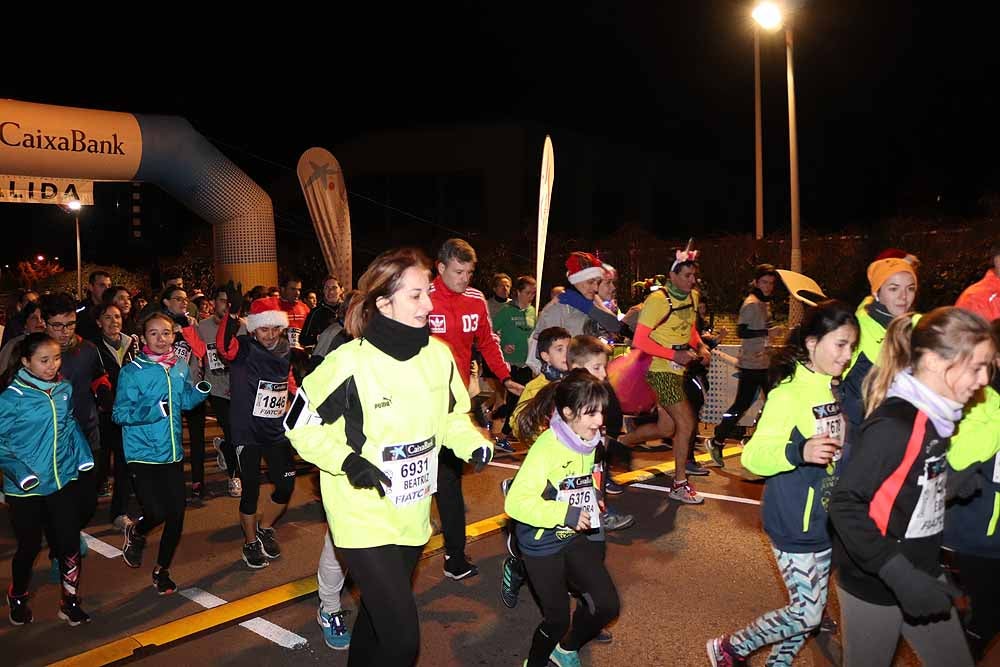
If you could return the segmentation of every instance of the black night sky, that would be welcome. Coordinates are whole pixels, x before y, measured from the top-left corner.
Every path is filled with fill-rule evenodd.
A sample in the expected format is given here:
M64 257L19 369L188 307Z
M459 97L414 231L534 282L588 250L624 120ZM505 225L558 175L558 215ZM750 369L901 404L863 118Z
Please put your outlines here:
M678 221L682 228L748 232L753 226L753 49L749 1L688 0L680 2L423 3L414 10L386 4L349 17L333 6L290 16L271 6L236 17L150 17L76 39L60 34L42 40L25 32L18 38L23 61L8 63L0 88L1 97L63 105L183 116L266 189L285 177L303 150L313 145L331 148L372 130L465 124L522 123L585 138L607 140L691 160L709 159L723 165L720 180L700 185L737 213L726 219ZM893 0L816 0L801 3L793 18L803 226L822 230L870 226L892 214L939 218L980 215L979 198L1000 188L995 17L986 10ZM781 35L762 35L765 189L765 220L769 229L785 228L788 218L788 149L784 41ZM6 238L0 260L11 262L43 248L62 223L53 207L5 206L0 212ZM86 246L116 253L118 239L102 239L99 222L91 222ZM72 238L48 252L70 254ZM557 139L557 200L560 165Z

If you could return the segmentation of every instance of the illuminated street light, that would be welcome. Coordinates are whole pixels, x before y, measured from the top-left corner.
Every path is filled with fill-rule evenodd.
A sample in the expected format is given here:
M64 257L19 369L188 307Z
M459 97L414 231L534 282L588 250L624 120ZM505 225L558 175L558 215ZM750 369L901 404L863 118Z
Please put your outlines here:
M781 27L783 20L782 12L779 6L773 2L762 2L754 8L751 14L756 23L766 30L770 31L774 31Z
M81 209L81 204L79 200L71 200L66 206L72 211L77 212Z
M36 258L38 262L41 262L45 260L45 257L42 255L37 255L37 258Z
M74 199L65 204L66 209L74 215L75 221L76 250L77 262L77 297L83 299L82 290L82 274L81 251L79 224L79 213L82 207L81 203L78 199Z

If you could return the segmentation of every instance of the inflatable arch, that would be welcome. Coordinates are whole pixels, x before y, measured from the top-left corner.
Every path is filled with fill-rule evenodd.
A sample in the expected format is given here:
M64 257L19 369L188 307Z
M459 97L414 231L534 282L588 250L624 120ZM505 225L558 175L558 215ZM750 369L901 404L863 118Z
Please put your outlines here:
M213 226L215 278L223 282L231 279L247 286L277 284L276 249L273 209L270 196L181 117L145 115L55 106L0 99L0 173L21 176L83 179L97 181L143 181L156 184Z

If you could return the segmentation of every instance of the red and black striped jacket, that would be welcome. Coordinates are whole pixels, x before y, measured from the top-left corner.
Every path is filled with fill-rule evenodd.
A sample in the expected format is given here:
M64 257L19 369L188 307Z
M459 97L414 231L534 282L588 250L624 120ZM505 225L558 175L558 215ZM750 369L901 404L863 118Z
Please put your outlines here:
M863 423L846 459L841 465L839 482L833 493L829 510L835 532L834 561L840 586L853 595L872 604L895 605L898 601L877 575L881 566L898 553L905 555L915 567L936 577L940 574L938 554L943 534L947 469L945 457L950 440L939 435L928 416L903 399L895 397L888 399Z

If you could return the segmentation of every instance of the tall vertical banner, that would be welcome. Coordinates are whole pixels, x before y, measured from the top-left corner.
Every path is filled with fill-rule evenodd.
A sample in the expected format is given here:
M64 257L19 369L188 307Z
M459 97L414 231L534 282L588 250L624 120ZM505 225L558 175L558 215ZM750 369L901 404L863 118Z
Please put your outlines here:
M554 179L554 154L552 142L550 136L546 135L544 143L541 170L539 196L537 242L536 277L536 310L541 310L540 303L542 295L542 277L543 273L548 222Z
M347 192L342 170L336 158L324 148L314 147L304 152L297 163L297 173L329 274L336 277L345 290L353 289L352 244Z

